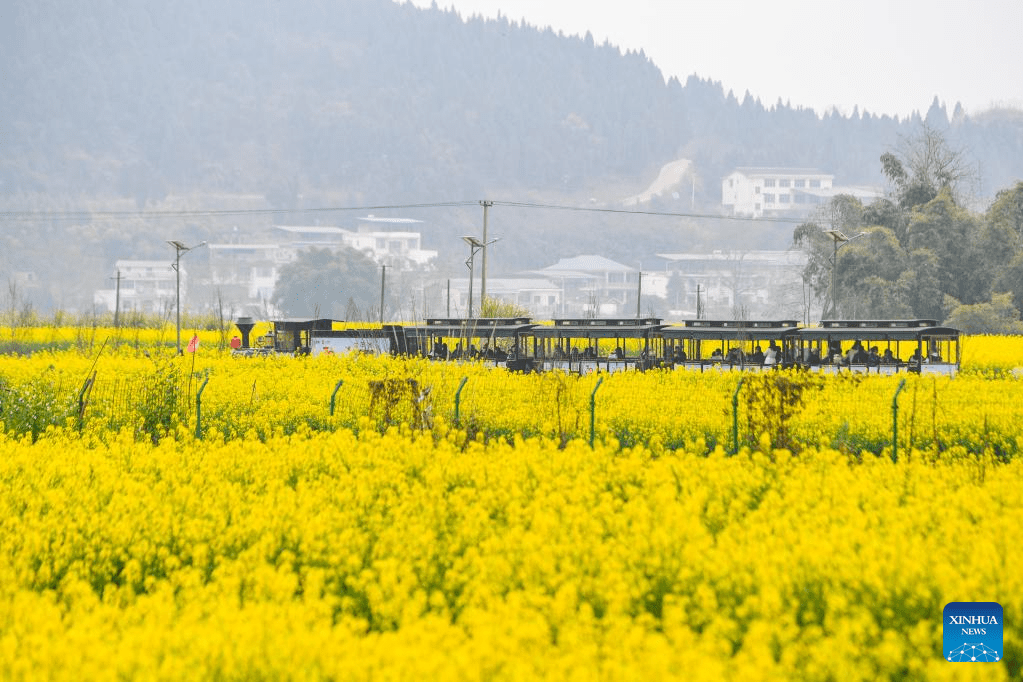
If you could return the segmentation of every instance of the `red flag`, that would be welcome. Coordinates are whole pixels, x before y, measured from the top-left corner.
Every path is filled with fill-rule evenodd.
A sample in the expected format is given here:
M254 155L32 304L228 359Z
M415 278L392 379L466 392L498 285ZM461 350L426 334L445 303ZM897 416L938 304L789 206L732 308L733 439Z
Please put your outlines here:
M199 338L197 334L192 337L192 338L187 347L188 352L195 353L198 347L199 343Z

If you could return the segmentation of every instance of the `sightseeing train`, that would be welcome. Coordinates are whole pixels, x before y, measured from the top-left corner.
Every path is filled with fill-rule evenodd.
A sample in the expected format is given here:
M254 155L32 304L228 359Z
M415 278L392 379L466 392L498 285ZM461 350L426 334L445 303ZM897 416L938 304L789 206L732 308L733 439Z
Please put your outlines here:
M594 318L558 319L543 324L524 318L429 318L423 324L344 328L345 323L329 319L280 319L270 321L270 332L249 342L254 323L249 317L235 322L241 334L236 353L249 354L270 352L315 355L360 352L427 357L439 361L480 361L523 372L559 370L576 373L612 372L658 368L763 370L798 366L825 373L843 371L885 374L907 372L956 375L960 365L960 335L957 329L940 325L934 320L826 320L814 325L803 325L793 320L688 320L667 324L658 318Z

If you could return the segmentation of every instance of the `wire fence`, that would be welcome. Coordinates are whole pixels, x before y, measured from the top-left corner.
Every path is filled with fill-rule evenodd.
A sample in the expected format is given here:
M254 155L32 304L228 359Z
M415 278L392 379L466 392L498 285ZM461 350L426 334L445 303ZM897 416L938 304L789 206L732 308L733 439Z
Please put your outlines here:
M546 373L512 384L479 373L395 374L380 377L310 378L297 389L293 383L282 387L257 376L251 382L209 374L167 374L125 378L91 377L83 383L37 377L16 387L0 378L0 418L7 432L39 434L50 425L74 425L78 428L132 429L137 436L157 439L184 425L201 437L237 437L252 433L261 438L299 430L430 429L440 420L482 437L546 437L566 442L572 439L616 439L622 447L656 442L671 449L702 441L704 447L720 446L731 452L767 441L775 448L831 447L852 452L867 451L894 456L916 449L986 451L1008 457L1023 447L1018 424L1023 423L1023 381L1007 380L980 390L976 381L913 377L899 381L783 372L760 373L724 372L712 377L682 370L593 376ZM210 389L199 392L207 379Z

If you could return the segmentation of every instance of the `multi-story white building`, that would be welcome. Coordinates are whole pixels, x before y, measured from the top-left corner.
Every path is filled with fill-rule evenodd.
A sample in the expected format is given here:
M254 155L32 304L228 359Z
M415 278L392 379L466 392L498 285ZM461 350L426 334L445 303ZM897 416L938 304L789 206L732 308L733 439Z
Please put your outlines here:
M799 251L716 251L712 253L666 253L657 255L667 261L666 270L677 278L674 287L669 283L667 295L669 309L676 311L683 317L694 317L700 304L706 318L730 318L741 308L753 317L780 317L804 319L806 295L802 274L806 264L806 254Z
M355 249L365 254L377 263L394 267L425 267L439 255L436 250L422 249L422 234L415 231L373 228L385 225L412 225L422 221L404 218L380 218L369 216L358 219L361 223L356 231L335 227L311 226L275 226L290 236L289 246L296 250L307 247L326 248L337 248L344 246Z
M820 201L821 192L830 189L833 185L834 176L814 169L784 168L759 168L743 167L735 170L722 180L722 204L734 214L758 217L771 213L799 210L807 210Z
M583 255L560 260L555 264L538 271L540 275L559 284L563 291L563 317L597 316L612 317L634 312L639 290L639 270L598 255Z
M227 243L227 244L209 244L209 270L210 284L224 299L233 303L252 303L269 301L273 293L280 267L295 258L295 250L287 246L267 243L259 244Z
M94 292L94 304L99 308L113 313L117 308L119 290L119 310L133 310L146 313L160 313L173 310L176 300L177 276L174 269L174 261L132 260L118 260L115 265L116 279L120 281L112 289L102 289ZM184 262L181 264L181 285L183 294L187 283L187 275Z
M543 278L497 278L487 277L487 297L520 306L528 310L532 317L538 319L547 319L557 316L561 310L562 288L559 284ZM450 302L450 315L455 316L466 316L468 310L469 282L468 278L454 278L438 284L432 287L433 309L449 310L445 305ZM473 309L478 316L481 303L480 295L481 281L477 273L473 282Z
M816 206L827 202L839 194L850 195L864 201L870 201L884 195L880 189L870 187L834 185L834 176L815 169L742 167L735 170L722 180L722 205L734 215L757 217L786 213L807 214Z

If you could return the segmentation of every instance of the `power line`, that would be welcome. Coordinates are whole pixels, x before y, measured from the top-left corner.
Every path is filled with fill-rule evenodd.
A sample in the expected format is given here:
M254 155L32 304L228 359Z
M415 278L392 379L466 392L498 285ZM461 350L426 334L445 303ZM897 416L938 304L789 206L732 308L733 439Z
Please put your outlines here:
M291 209L243 209L197 210L135 211L64 211L58 212L36 211L0 211L0 220L17 221L64 220L138 220L184 218L277 215L306 214L355 211L421 209L470 206L478 205L477 201L445 202L341 207L322 207Z
M767 222L790 223L796 224L806 222L806 218L766 217L759 217L695 213L689 212L674 212L652 211L576 206L570 206L516 202L500 201L494 200L491 204L511 207L588 212L676 217L753 222Z
M318 214L340 212L447 208L477 206L480 201L453 201L443 202L339 207L322 207L291 209L234 209L210 210L122 211L64 211L58 212L36 211L0 211L0 220L8 222L122 220L149 220L243 216ZM798 224L806 222L806 218L775 217L758 217L698 213L623 209L493 200L490 205L516 208L649 216L749 222Z

